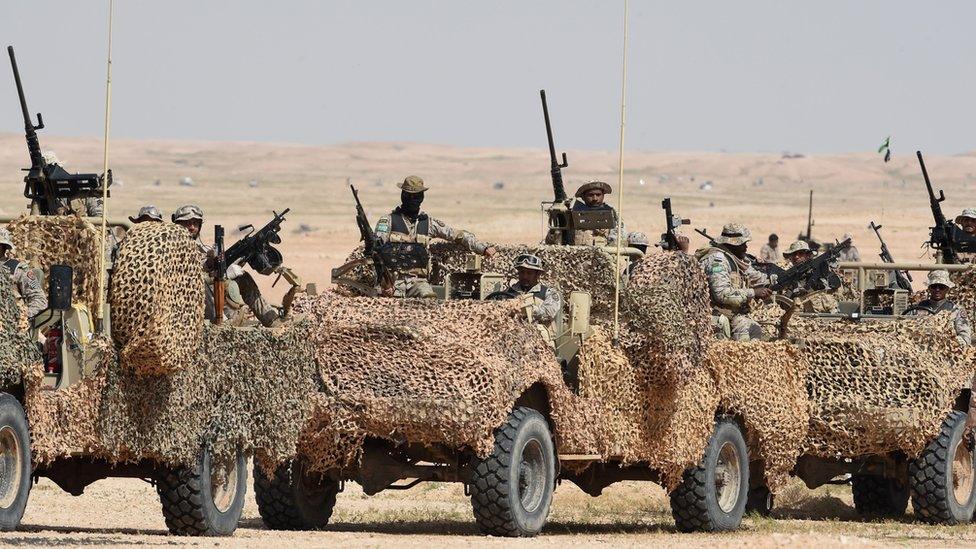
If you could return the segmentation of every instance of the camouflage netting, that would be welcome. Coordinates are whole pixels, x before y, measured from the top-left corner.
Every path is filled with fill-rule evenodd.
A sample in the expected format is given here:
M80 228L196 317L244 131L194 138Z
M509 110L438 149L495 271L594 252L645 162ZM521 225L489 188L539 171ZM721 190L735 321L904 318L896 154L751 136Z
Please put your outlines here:
M237 447L246 452L258 450L267 467L294 456L300 432L311 416L311 395L318 391L313 353L306 336L311 326L304 321L271 330L206 326L196 360L170 375L141 374L121 366L111 346L104 338L93 344L102 356L92 375L71 387L54 392L39 389L42 376L39 369L29 370L26 405L32 428L34 461L42 464L81 450L113 462L152 459L169 464L191 464L204 441L211 444L218 459L227 459Z
M74 268L73 279L73 297L75 302L83 303L94 313L97 309L100 232L94 225L75 216L40 216L24 215L7 224L16 249L15 257L42 269L47 280L51 265L60 264L69 265Z
M198 253L186 230L178 225L166 223L142 223L134 226L120 245L112 276L110 296L113 340L118 347L122 365L137 372L163 374L191 367L201 343L204 309L204 287Z
M13 287L9 276L0 276L0 390L20 384L22 380L22 373L30 367L40 371L41 357L37 347L30 338L23 330L20 324L21 316L21 311L17 304Z

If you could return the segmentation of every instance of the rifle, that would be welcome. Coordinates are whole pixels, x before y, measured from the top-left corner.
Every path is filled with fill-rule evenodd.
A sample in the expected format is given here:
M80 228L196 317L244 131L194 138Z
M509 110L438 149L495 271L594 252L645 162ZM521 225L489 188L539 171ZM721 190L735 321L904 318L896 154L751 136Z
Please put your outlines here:
M378 239L369 222L363 207L359 198L357 189L351 183L350 186L356 204L356 218L361 236L361 240L364 244L364 257L371 258L373 263L377 282L381 288L387 289L392 287L394 278L392 270L387 264L384 255L379 253L379 244Z
M225 298L225 284L227 264L224 254L224 228L220 225L215 225L215 251L216 267L214 275L213 293L215 313L213 323L218 325L222 323Z
M942 252L943 263L954 264L960 261L954 248L956 227L953 223L946 219L940 205L945 199L944 191L940 189L938 199L935 194L925 166L921 151L917 151L917 156L929 196L930 204L935 224L930 230L930 246Z
M880 257L883 262L888 263L893 263L895 262L883 238L880 233L881 225L877 225L872 220L868 226L876 233L880 243ZM908 291L912 291L912 287L911 283L913 279L911 275L908 271L895 271L895 283L900 288Z
M812 238L812 231L813 221L812 217L813 195L813 190L811 189L809 194L808 215L808 221L805 238L805 241L809 243Z
M7 47L25 126L25 136L32 167L26 169L24 196L29 199L41 215L58 215L59 199L69 200L76 198L102 196L101 180L98 174L70 174L56 164L47 164L43 157L36 131L44 128L42 113L37 113L38 124L34 125L30 116L13 47ZM111 185L111 177L109 172L104 180L106 185Z
M665 213L666 227L666 232L661 235L661 241L658 245L664 250L673 251L679 250L679 246L675 230L682 225L690 224L690 219L682 218L673 214L670 198L665 198L662 202L662 207Z
M541 98L546 129L551 163L551 176L555 202L566 202L568 198L566 194L562 178L561 169L569 166L565 151L562 154L562 162L560 163L557 158L548 110L546 95L544 90L540 90L540 94Z
M795 265L777 277L777 281L768 288L776 292L780 292L793 286L802 280L806 280L815 276L818 280L829 277L829 264L835 261L840 252L850 247L852 241L848 239L803 263Z
M271 245L281 243L279 234L284 217L291 209L287 208L279 214L275 211L273 219L258 231L253 231L253 225L245 225L238 229L242 231L252 229L249 233L226 250L223 257L225 265L246 263L262 275L269 275L282 264L283 258L280 252Z

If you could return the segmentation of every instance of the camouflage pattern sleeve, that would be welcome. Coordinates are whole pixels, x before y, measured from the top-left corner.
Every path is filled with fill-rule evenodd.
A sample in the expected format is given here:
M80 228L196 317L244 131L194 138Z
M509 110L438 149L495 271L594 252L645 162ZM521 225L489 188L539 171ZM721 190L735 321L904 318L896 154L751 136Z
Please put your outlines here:
M754 298L755 294L752 289L741 289L733 288L731 276L731 267L722 253L716 252L707 255L701 260L700 264L706 275L713 304L721 308L738 309L747 304L750 299Z
M617 238L617 227L615 227L610 230L607 238L607 242L608 246L615 246ZM626 229L625 225L621 219L620 221L619 228L625 239L622 243L622 247L626 245L626 238L629 234Z
M100 197L89 197L84 200L86 215L90 217L100 217L103 213L103 199Z
M560 311L562 306L560 292L552 288L547 288L543 303L536 305L533 309L533 319L540 324L548 324L554 321Z
M47 308L47 298L41 286L40 279L36 271L30 268L24 263L20 263L16 268L12 276L12 280L19 293L26 303L28 318L33 317L43 310Z
M374 231L374 232L380 244L388 243L392 225L390 215L381 217L377 222Z
M429 218L429 236L432 238L438 238L461 244L467 248L471 252L483 255L485 251L489 246L485 243L479 241L474 234L463 230L456 230L437 219L433 218Z
M969 347L972 341L972 330L970 321L965 310L957 306L956 305L954 317L954 326L958 341L964 346Z
M769 276L757 270L751 263L748 268L743 273L743 278L747 286L751 287L768 285L771 284Z

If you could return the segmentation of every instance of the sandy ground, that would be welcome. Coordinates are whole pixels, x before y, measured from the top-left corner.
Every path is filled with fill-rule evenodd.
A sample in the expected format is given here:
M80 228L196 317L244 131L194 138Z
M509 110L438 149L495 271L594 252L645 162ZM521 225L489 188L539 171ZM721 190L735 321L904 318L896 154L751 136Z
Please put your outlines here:
M719 534L682 534L675 532L664 490L654 484L630 482L612 486L600 498L592 498L566 482L557 490L549 525L539 538L519 540L480 536L471 516L470 504L459 485L426 483L405 492L386 492L367 498L353 483L340 495L331 526L323 532L276 532L263 529L250 486L244 516L233 538L177 538L167 534L154 489L140 480L110 479L94 483L81 497L71 497L43 478L33 489L21 531L0 534L0 545L114 546L119 545L159 546L178 545L237 547L349 547L534 546L545 547L586 546L722 547L826 547L843 546L872 547L889 546L940 547L976 545L976 526L926 526L913 523L910 512L903 520L879 522L859 520L850 505L850 488L839 485L808 491L797 482L782 494L773 518L747 517L740 532Z
M199 203L209 216L204 235L212 235L212 224L264 223L274 210L292 207L281 245L287 262L309 281L327 287L330 269L338 265L359 240L347 180L358 186L372 222L399 202L395 182L412 173L423 176L431 187L425 209L448 223L474 231L485 240L502 243L535 242L542 236L540 202L551 198L548 157L542 149L480 149L421 144L359 143L317 147L282 144L115 140L111 162L120 185L113 190L110 216L133 215L141 204L154 203L167 214L183 203ZM154 489L138 480L112 479L97 483L76 499L42 479L32 493L22 531L0 535L0 544L77 545L384 546L423 547L448 545L781 546L893 545L932 546L976 545L976 527L927 527L907 520L881 523L859 521L850 506L850 489L842 486L811 492L796 484L781 497L775 520L750 516L739 533L722 535L680 535L674 532L665 494L653 484L622 483L595 500L567 483L558 489L550 526L538 539L513 541L479 536L459 485L423 485L406 492L387 492L368 499L352 484L340 497L332 527L326 532L273 533L263 530L251 493L239 531L232 539L181 539L167 536ZM932 218L913 151L898 151L888 165L870 153L792 158L776 154L675 153L627 152L623 215L628 227L646 232L654 242L663 228L660 199L670 195L676 212L716 234L727 219L745 222L757 237L756 251L768 232L780 233L784 248L805 227L808 191L815 190L813 237L831 240L850 230L865 259L874 259L878 245L866 226L872 220L881 223L897 260L924 259L923 243ZM927 158L930 175L947 194L947 216L976 203L976 154ZM19 170L28 160L21 134L0 134L0 211L0 216L15 216L25 209ZM616 153L609 151L569 151L570 167L564 171L569 192L585 179L600 178L616 184ZM102 146L98 140L42 137L43 149L54 149L71 171L100 171ZM269 278L257 277L271 297L285 292L281 285L271 291ZM181 177L192 177L194 187L179 186ZM705 241L693 234L696 246Z

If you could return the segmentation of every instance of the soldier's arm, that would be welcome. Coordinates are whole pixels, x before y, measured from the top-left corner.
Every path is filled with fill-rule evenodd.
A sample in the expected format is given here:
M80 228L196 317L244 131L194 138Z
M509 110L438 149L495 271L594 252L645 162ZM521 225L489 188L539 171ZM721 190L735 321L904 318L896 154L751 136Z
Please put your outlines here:
M972 341L972 331L971 324L968 318L968 314L961 308L957 310L954 319L954 327L958 341L964 346L970 346Z
M547 324L555 320L562 306L560 293L556 290L552 288L548 288L542 304L535 306L533 312L533 319L540 324Z
M14 279L19 292L26 302L27 306L27 312L29 319L48 307L47 298L41 287L40 279L35 271L22 264L16 270Z
M390 216L382 216L377 222L374 232L380 244L388 243L392 225Z
M616 245L617 234L618 235L616 226L609 231L607 241L608 245ZM624 224L621 219L619 227L620 229L620 234L624 235L625 240L629 233L628 233ZM626 242L626 240L623 241Z
M708 281L711 297L715 305L722 307L739 308L755 297L755 292L751 289L736 289L732 287L731 275L727 263L719 256L712 255L700 261Z
M459 243L472 252L480 255L484 254L489 245L478 240L473 233L462 230L456 230L439 220L433 218L429 218L429 236L432 238L438 238L452 242Z
M743 277L749 287L770 285L771 282L768 275L757 270L754 266L750 265L743 273Z

